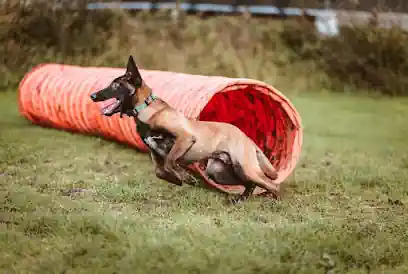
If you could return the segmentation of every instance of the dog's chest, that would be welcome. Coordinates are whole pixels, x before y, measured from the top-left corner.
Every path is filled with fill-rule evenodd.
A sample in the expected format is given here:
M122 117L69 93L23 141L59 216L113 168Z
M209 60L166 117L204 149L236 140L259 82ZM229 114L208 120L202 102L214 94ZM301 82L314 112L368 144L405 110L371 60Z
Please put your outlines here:
M137 120L136 126L136 130L144 143L146 144L145 140L149 135L149 131L150 133L151 128L148 124L144 123L139 120Z
M164 157L170 151L174 144L174 136L173 136L167 132L163 131L152 130L152 128L147 124L139 120L137 120L136 130L144 143L147 146L152 150L153 150L161 156Z

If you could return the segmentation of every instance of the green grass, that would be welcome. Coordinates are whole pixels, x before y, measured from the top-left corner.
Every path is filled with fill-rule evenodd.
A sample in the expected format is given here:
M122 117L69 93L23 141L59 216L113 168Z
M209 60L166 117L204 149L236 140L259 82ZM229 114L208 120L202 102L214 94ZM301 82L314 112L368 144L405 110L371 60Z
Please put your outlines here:
M32 125L18 114L15 93L0 93L0 258L0 273L223 273L408 273L408 219L406 213L408 202L408 99L367 98L343 95L299 95L290 97L302 115L305 136L302 158L292 176L286 181L284 199L279 204L268 198L253 198L250 202L237 206L226 205L224 196L201 188L190 186L177 187L156 179L148 156L126 147L95 137L78 135ZM87 188L88 192L67 196L66 191L74 187Z

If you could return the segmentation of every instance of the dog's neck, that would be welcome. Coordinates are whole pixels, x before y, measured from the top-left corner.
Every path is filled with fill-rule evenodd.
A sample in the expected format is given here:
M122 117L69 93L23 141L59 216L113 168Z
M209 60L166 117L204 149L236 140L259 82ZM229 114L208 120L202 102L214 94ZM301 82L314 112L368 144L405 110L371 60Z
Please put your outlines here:
M141 86L137 91L133 99L133 106L136 107L143 102L153 93L151 88L143 81Z
M134 110L136 118L140 121L144 123L149 123L150 118L156 114L156 113L168 105L163 101L153 94L152 89L143 82L142 86L135 96L134 101Z

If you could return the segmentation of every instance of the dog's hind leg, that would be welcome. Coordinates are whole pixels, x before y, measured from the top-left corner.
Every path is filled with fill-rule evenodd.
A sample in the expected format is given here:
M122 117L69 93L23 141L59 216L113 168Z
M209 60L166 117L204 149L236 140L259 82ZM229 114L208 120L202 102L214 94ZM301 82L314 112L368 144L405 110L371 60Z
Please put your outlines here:
M254 183L250 182L246 182L244 185L245 189L243 193L240 195L236 196L231 199L231 203L234 204L234 205L244 201L248 200L248 198L252 195L254 190L255 190L256 185Z
M253 192L255 185L251 182L245 182L240 178L243 176L238 176L236 169L238 169L238 173L240 168L234 168L230 156L227 152L219 151L215 151L207 161L207 165L205 171L205 175L210 179L221 185L245 185L245 191L241 195L235 196L230 200L234 204L238 203L239 201L243 201L249 198ZM231 195L227 190L220 189L224 194Z
M242 194L232 197L230 200L232 204L236 204L240 202L248 199L252 194L254 190L256 185L249 181L242 181L242 175L240 176L236 173L243 171L238 167L234 168L231 162L228 154L213 154L214 158L210 158L207 164L206 173L210 179L214 180L217 184L226 185L242 185L246 188ZM227 195L228 193L226 190L225 192ZM215 158L219 156L220 158ZM220 156L225 156L223 158Z
M217 158L210 158L207 163L207 165L205 171L210 179L214 180L217 184L224 185L238 185L242 184L242 182L241 178L236 175L235 172L232 167L232 164L226 163L222 160Z
M268 192L272 193L275 197L275 198L279 198L280 195L279 190L279 186L273 183L273 181L269 177L265 175L260 167L255 165L256 166L243 165L236 163L234 163L234 168L236 171L237 175L241 177L245 182L249 182L246 184L252 183L255 185L264 189ZM251 194L254 191L252 190Z
M262 151L258 150L257 149L256 154L260 167L266 176L270 178L272 180L276 180L278 176L278 174L276 171L276 170L269 161Z

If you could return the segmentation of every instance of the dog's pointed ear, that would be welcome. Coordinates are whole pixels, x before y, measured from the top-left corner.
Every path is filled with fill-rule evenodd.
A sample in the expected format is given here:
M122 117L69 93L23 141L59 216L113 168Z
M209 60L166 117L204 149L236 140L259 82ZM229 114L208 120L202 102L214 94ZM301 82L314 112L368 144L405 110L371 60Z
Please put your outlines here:
M130 55L128 61L127 65L127 69L126 74L128 74L130 76L130 80L133 85L137 88L141 86L143 81L139 71L134 60L132 55Z

